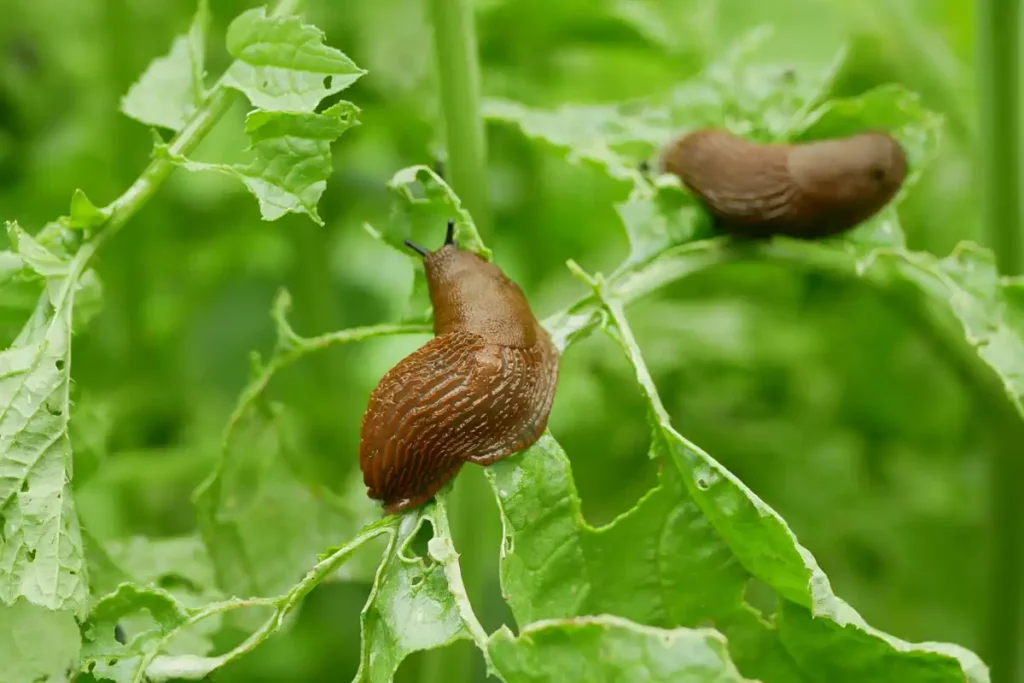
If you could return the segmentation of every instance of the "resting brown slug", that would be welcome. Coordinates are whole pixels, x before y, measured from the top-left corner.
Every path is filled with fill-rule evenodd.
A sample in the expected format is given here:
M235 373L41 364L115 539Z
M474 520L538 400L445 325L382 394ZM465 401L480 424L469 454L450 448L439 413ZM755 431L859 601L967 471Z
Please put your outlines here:
M848 230L876 214L897 194L907 175L907 158L902 146L887 133L871 131L847 137L792 144L757 144L717 129L702 129L683 136L669 144L660 155L660 171L678 175L685 186L699 198L722 232L745 237L764 237L779 235L808 239L828 237Z
M361 426L360 463L369 497L383 501L387 514L424 504L468 462L486 466L532 445L544 431L553 400L558 371L558 352L549 336L535 318L521 289L495 266L470 251L460 250L454 239L454 221L449 220L445 245L433 253L408 240L405 244L422 255L433 309L435 337L387 372L372 393Z

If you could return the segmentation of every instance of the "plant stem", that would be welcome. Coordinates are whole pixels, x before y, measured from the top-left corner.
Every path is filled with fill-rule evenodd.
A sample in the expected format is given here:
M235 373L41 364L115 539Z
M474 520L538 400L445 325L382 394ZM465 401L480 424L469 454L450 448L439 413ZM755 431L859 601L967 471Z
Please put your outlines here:
M975 43L979 97L980 190L983 222L1003 275L1020 275L1022 266L1020 136L1020 46L1021 0L978 0ZM1020 660L1016 652L1022 644L1022 612L1024 608L1024 500L1016 489L1024 477L1024 461L1011 433L1004 429L1003 438L994 451L990 471L990 492L993 538L989 572L990 610L987 621L986 650L995 683L1014 683L1019 680Z
M480 75L471 0L430 0L436 58L448 156L446 167L449 182L473 217L477 226L485 231L490 226L490 208L486 162L486 148L484 124L480 111Z
M486 232L490 223L484 123L480 111L480 79L474 21L470 0L430 0L431 11L447 148L447 180L471 214L478 228ZM470 484L456 487L451 498L452 517L456 540L461 540L462 573L469 602L478 609L482 608L488 568L497 548L485 543L487 529L482 514L489 504L485 485L474 477ZM473 667L478 658L471 649L460 645L428 653L421 672L420 680L465 683L473 679Z
M131 217L135 215L155 193L176 167L171 158L186 155L193 151L230 107L233 93L218 83L212 90L207 100L194 114L169 144L165 153L157 155L124 193L103 209L109 216L93 240L83 245L88 257L104 243L118 233ZM272 16L283 16L294 14L301 5L301 0L281 0L272 11Z

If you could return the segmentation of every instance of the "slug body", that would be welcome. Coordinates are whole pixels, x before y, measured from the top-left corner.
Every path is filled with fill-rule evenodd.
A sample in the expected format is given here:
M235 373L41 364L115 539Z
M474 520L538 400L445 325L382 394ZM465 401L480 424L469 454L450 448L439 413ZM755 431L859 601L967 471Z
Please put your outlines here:
M702 129L681 137L663 151L660 162L661 171L678 175L685 186L699 198L723 232L746 237L765 237L780 235L808 239L832 236L848 230L876 214L897 194L907 175L907 160L904 150L894 138L884 132L867 132L848 137L788 145L752 143L718 129Z
M450 221L445 245L433 253L408 242L409 246L424 255L425 269L434 315L434 338L388 371L371 394L361 427L360 463L369 497L383 501L386 513L396 512L425 503L468 462L488 465L532 445L544 431L553 400L558 370L558 353L549 336L535 318L520 288L493 265L472 252L460 250L452 237L454 223Z

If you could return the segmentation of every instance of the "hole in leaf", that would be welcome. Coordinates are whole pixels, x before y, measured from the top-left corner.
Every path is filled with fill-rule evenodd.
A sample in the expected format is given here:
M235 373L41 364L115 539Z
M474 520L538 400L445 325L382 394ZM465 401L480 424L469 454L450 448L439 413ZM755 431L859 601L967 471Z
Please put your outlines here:
M116 658L109 658L107 661L108 665L113 666L117 664L119 660L119 659L115 657Z
M510 535L505 535L503 543L504 550L506 554L513 554L515 547L514 538Z
M62 415L62 411L60 407L55 405L51 403L46 403L46 410L49 414L53 416L58 417Z
M29 483L27 479L27 477L23 482L20 490L23 494L24 493L29 491Z
M326 89L331 89L333 78L329 75L324 78L323 83L323 87Z
M746 584L744 591L744 599L746 603L758 611L767 618L774 614L777 610L779 601L777 593L770 585L755 577L751 577Z
M97 662L94 660L90 660L86 666L86 672L91 674L95 669Z
M157 582L160 587L166 590L177 588L183 588L195 592L201 592L201 587L187 577L177 574L169 573L160 576Z
M262 82L261 87L266 88L268 87L270 83L269 79L264 79Z
M428 549L428 543L435 535L432 523L428 520L424 520L414 536L408 540L402 549L402 557L407 561L413 562L419 560L425 562L428 568L433 565L433 561L430 557Z
M698 476L695 481L696 485L700 490L705 491L710 487L709 481L703 476Z
M648 421L648 408L635 380L635 373L617 342L606 334L595 333L569 347L562 356L558 392L550 418L551 430L571 460L571 471L564 472L569 487L575 481L585 519L592 525L600 526L608 523L630 508L658 482L657 461L650 457L651 431ZM589 408L582 412L572 406L586 404ZM586 457L592 453L607 454L600 458Z
M5 542L6 538L5 532L6 520L5 516L0 512L0 543Z
M30 549L27 554L27 555L29 562L34 562L37 553L35 549Z
M62 359L57 359L55 362L55 366L58 371L62 371L64 369L65 365L65 361Z
M412 578L410 582L411 588L416 589L420 587L423 583L425 578L423 574L419 574Z
M114 637L116 641L122 644L126 644L126 635L123 629L120 624L115 624L114 629Z

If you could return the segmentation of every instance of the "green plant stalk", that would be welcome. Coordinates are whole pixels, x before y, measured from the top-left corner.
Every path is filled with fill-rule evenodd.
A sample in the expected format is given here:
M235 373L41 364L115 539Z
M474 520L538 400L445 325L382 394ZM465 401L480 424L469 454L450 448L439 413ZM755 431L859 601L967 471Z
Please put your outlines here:
M480 104L480 73L477 54L477 44L470 0L431 0L430 4L433 27L436 65L438 70L442 109L447 148L446 179L456 192L480 229L484 232L489 228L491 213L488 189L485 131Z
M473 13L470 0L431 0L430 6L447 149L447 180L471 214L478 228L485 232L491 223L486 164L485 133L480 104L480 78ZM455 487L450 504L456 541L461 541L462 573L469 602L478 610L483 606L487 575L497 549L485 543L486 530L482 513L492 505L485 486L466 486ZM472 680L474 667L479 657L467 647L456 646L428 653L421 669L420 681L466 683Z
M977 0L975 38L978 87L980 171L979 189L982 200L982 219L1002 276L1020 275L1022 268L1021 202L1020 87L1020 56L1021 0ZM985 648L994 683L1018 683L1021 663L1018 651L1024 643L1022 632L1022 613L1024 606L1024 501L1016 489L1024 478L1024 458L1011 430L1003 430L1001 442L994 450L990 467L990 505L992 540L988 571L989 603Z

